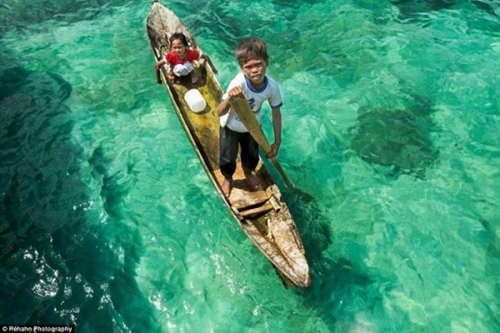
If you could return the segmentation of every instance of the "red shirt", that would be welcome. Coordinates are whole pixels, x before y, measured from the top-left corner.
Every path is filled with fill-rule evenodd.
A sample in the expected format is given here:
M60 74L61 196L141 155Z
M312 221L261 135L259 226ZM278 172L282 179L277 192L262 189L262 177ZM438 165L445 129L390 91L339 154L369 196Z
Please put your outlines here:
M176 53L172 51L167 54L166 57L167 62L172 66L175 66L179 64L183 64L188 61L191 62L195 60L198 60L200 56L200 52L196 50L188 49L186 49L186 56L184 59L180 59Z

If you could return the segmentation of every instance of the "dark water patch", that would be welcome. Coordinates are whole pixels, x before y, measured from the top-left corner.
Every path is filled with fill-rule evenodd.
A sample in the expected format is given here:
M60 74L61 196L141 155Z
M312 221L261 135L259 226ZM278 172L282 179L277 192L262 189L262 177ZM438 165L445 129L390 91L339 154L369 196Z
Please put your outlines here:
M428 0L422 1L392 0L391 2L400 9L399 18L402 23L413 23L424 26L428 26L433 18L432 12L449 9L461 9L460 17L466 22L467 29L474 30L478 30L496 36L500 35L500 4L496 1L481 1L481 0L466 2L460 2L449 0L430 1Z
M475 208L472 212L476 219L483 229L482 231L475 230L475 233L485 233L485 240L481 243L487 244L486 248L485 273L485 279L491 283L493 292L498 300L500 296L500 282L498 279L500 272L500 237L497 230L500 225L500 221L496 217L498 214L498 204L493 200L485 198L475 199ZM490 319L495 326L500 326L500 317L494 314L495 310L494 306L485 304L485 306L488 310Z
M416 105L405 110L395 109L378 109L366 111L360 111L358 117L358 126L356 134L351 144L351 148L358 153L361 158L370 163L390 168L387 173L391 176L395 176L401 173L414 175L419 178L424 179L426 169L432 165L437 158L437 151L433 149L430 134L432 123L429 118L430 112L430 106L425 103L420 105Z
M471 0L471 3L479 9L486 12L487 13L492 16L499 17L499 15L496 11L500 11L500 4L496 1L487 1L475 0Z
M497 1L470 1L475 6L467 12L468 16L467 21L468 27L472 30L481 32L485 32L490 35L496 37L500 37L500 3Z
M0 153L2 157L0 164L2 201L1 206L2 217L0 231L1 245L0 258L6 279L2 280L1 294L13 296L2 310L2 317L13 323L24 323L42 316L47 311L51 313L54 309L53 299L59 294L63 277L68 271L53 247L58 229L67 228L76 232L84 222L82 211L73 209L74 203L88 200L84 192L85 186L76 177L79 167L76 159L79 152L67 144L72 127L72 122L68 115L69 108L61 104L68 95L68 84L62 78L45 73L32 73L20 79L16 87L1 102L2 115L0 131ZM56 130L59 122L66 124L63 131ZM70 322L59 317L57 322Z
M40 106L49 113L51 109L57 107L59 105L71 95L72 87L70 83L66 81L63 77L56 73L50 72L36 72L27 76L24 81L24 85L19 88L16 93L24 94L32 96L36 100L43 100Z
M114 6L123 6L127 1L112 0L108 1L100 0L44 0L33 2L29 2L18 0L14 0L0 6L0 35L9 30L23 30L30 31L32 25L51 20L58 25L63 25L80 21L94 19L98 16L105 14L109 14Z
M24 81L29 74L29 72L24 69L13 62L3 62L0 66L0 81L2 85L0 91L0 102L6 97L12 95L16 89L23 85Z
M419 0L415 1L407 0L391 0L392 3L399 8L399 14L395 19L404 24L415 24L424 28L430 26L434 20L435 16L435 12L452 8L456 5L454 0Z
M488 253L488 257L496 261L500 261L500 237L496 233L494 229L495 223L491 223L491 222L487 220L482 219L479 221L487 235L488 239L488 245L487 249ZM496 265L496 269L500 271L500 265Z
M275 4L280 7L277 10L279 13L283 7L286 8L292 8L295 10L299 10L302 6L306 7L314 5L320 3L324 2L320 0L310 0L297 2L293 2L286 0L272 0L271 2Z
M449 9L456 5L456 2L453 0L391 0L392 3L397 6L400 10L400 14L403 19L412 17L418 14L434 11Z
M294 193L287 191L283 191L283 197L290 209L290 211L297 225L300 234L303 240L304 246L306 250L306 256L313 270L317 265L321 265L322 261L321 253L327 249L332 243L332 232L329 224L329 220L315 199L309 195L305 196L298 193Z
M304 294L306 303L316 310L331 332L359 331L371 331L373 325L368 318L359 318L357 314L367 314L376 318L383 307L383 297L380 290L376 289L376 282L359 267L357 267L349 260L345 258L339 258L334 260L330 259L324 260L321 278L313 284ZM324 294L328 290L328 296Z
M62 103L71 93L71 86L58 75L53 73L32 73L21 77L11 86L16 86L9 94L0 101L2 111L0 115L1 124L0 131L0 153L2 157L0 164L3 173L12 174L24 168L32 167L39 171L50 170L51 166L57 167L63 161L67 152L65 146L53 150L54 139L63 141L68 140L74 124L69 116L70 109ZM11 163L16 161L24 163Z
M284 197L297 224L306 251L306 255L310 268L312 281L311 286L305 289L296 289L296 292L303 296L306 304L317 312L322 321L328 328L328 332L347 331L362 328L370 331L370 324L359 323L360 318L356 318L356 313L376 313L382 306L382 295L375 285L376 283L366 272L366 268L358 267L348 258L328 253L331 248L335 248L336 236L330 226L336 216L328 216L316 200L303 196L285 192ZM351 251L357 256L365 256L364 251L360 246Z
M0 299L0 319L12 324L58 323L62 324L75 323L80 332L95 332L99 331L120 332L131 330L159 331L150 303L141 293L135 281L135 270L141 255L141 238L130 226L109 218L105 219L98 200L91 195L92 191L82 180L88 171L80 163L86 159L81 148L73 144L72 135L75 123L71 109L64 104L73 91L71 85L60 75L50 72L30 72L15 66L4 68L0 74L10 88L4 91L0 103L0 256ZM102 172L109 168L109 163L102 163ZM121 227L112 230L116 224Z
M391 2L400 9L398 18L401 23L409 23L416 24L420 26L427 27L434 21L437 16L432 13L443 10L452 9L455 11L450 11L450 16L457 16L456 11L460 9L459 17L464 24L460 29L467 29L468 34L477 31L484 32L493 36L500 36L500 3L497 1L477 1L463 2L447 0L431 1L427 0L423 1L393 0Z
M125 197L126 198L137 181L137 175L134 169L135 161L128 159L126 163L118 172L113 173L109 171L111 169L110 165L116 157L106 152L102 146L98 146L94 151L88 161L93 170L93 175L101 185L101 191L100 193L104 208L110 217L118 219L124 218L123 205Z

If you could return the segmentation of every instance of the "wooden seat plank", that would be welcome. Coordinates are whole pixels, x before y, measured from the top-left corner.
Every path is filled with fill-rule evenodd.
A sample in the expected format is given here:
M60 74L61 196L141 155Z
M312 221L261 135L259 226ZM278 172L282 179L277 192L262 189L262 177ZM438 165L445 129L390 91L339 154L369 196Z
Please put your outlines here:
M230 195L228 199L231 205L239 211L248 207L255 206L263 203L269 199L269 195L267 194L265 190L257 190L252 188L246 179L240 162L238 162L236 170L233 176L233 186ZM214 172L218 182L221 185L225 179L218 168L215 172Z

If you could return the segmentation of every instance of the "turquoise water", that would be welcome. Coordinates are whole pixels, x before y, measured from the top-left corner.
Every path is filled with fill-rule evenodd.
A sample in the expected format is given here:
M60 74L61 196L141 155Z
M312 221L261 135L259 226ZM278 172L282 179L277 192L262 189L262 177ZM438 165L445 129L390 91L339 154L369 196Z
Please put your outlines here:
M175 115L165 90L156 83L145 28L150 1L36 1L15 1L0 6L0 197L0 324L77 324L77 332L498 332L500 328L500 134L500 5L495 1L426 1L352 0L288 2L282 1L170 1L168 6L186 22L219 69L219 80L224 88L238 70L231 53L240 38L255 34L267 40L272 61L268 73L280 82L285 100L283 111L283 142L279 158L292 183L315 198L308 202L288 191L274 172L301 231L310 264L313 283L308 289L285 289L271 266L249 241L226 210L204 172Z

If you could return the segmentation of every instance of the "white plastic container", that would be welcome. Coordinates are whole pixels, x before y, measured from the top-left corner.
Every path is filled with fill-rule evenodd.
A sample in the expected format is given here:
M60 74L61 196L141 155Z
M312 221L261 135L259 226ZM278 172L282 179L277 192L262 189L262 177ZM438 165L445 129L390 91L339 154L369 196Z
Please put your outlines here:
M207 104L205 100L199 91L200 90L194 89L190 89L192 90L187 91L184 97L184 98L187 103L189 107L193 112L197 113L201 112L206 108Z

